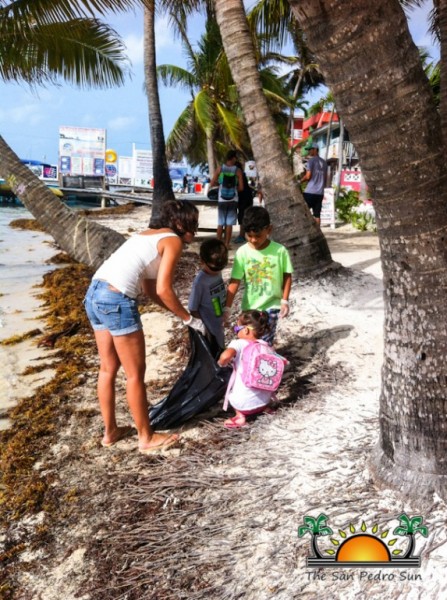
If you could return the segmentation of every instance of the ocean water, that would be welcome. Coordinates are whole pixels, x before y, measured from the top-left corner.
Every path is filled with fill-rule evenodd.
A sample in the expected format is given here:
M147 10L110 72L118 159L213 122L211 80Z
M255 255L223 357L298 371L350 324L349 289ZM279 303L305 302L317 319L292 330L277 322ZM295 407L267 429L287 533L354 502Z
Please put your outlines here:
M52 239L48 234L11 228L9 224L12 220L33 217L24 207L0 203L0 341L17 334L22 334L43 325L37 318L42 311L39 300L36 296L42 291L36 285L40 283L44 274L55 267L44 262L57 252L52 245ZM29 383L24 381L20 374L26 365L27 360L32 360L37 351L31 341L24 345L0 346L0 416L4 409L11 406L29 392ZM4 419L0 419L0 428L7 426Z

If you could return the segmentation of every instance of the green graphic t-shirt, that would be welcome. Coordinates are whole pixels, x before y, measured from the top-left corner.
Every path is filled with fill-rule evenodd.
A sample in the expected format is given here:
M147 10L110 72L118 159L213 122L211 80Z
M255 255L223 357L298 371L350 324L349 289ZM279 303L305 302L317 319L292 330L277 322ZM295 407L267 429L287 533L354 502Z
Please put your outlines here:
M243 311L252 309L265 310L273 308L280 308L281 304L283 280L284 274L291 274L293 270L288 250L282 245L270 240L269 245L262 250L254 249L247 243L238 249L235 255L234 264L232 269L231 278L244 280L245 286L241 307Z

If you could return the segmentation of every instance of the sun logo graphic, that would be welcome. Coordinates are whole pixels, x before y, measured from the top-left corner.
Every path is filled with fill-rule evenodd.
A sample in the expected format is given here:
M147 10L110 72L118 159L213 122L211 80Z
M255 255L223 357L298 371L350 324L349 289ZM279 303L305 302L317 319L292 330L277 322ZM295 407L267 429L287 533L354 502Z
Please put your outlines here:
M420 556L413 556L415 545L415 535L418 533L425 537L428 537L428 528L422 524L424 519L420 516L409 517L404 513L398 517L400 524L392 532L389 540L390 529L380 530L377 524L372 527L369 534L364 520L358 532L352 523L344 529L338 530L338 535L327 525L328 517L321 513L316 519L310 516L304 516L303 525L298 527L298 537L302 537L309 532L311 536L312 556L307 557L307 567L388 567L397 568L420 567ZM324 545L320 541L327 536L332 547L324 549L319 548ZM400 547L403 542L404 548Z

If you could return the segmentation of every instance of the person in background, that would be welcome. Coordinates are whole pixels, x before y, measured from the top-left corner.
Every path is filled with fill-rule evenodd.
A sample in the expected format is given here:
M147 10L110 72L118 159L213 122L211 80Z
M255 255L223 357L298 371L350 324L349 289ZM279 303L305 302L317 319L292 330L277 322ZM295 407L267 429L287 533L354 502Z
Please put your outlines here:
M327 169L327 162L319 156L319 148L317 144L313 143L309 151L310 157L307 163L306 171L304 175L301 179L301 183L307 183L303 196L308 206L311 210L318 227L321 221L321 211L324 194L324 189L326 185Z
M269 239L272 229L269 213L263 206L252 206L246 210L243 222L247 243L241 246L236 252L227 293L224 321L228 322L231 307L242 280L244 280L244 293L241 306L243 311L254 310L266 311L269 316L269 332L262 338L273 346L278 317L285 318L289 313L289 298L291 287L293 269L288 251L284 246Z
M163 204L159 218L152 227L130 237L99 268L94 275L84 300L86 312L94 331L100 362L97 390L100 407L105 429L101 444L105 447L110 447L131 433L132 427L118 426L115 411L115 387L118 370L122 366L126 376L126 392L128 404L138 433L138 450L144 454L166 449L177 442L178 436L155 433L150 424L145 382L145 344L137 298L143 293L155 302L181 319L184 324L200 330L203 324L193 317L181 303L173 288L175 269L182 252L184 244L192 241L198 226L198 210L192 203L181 201L168 201Z
M213 351L216 344L220 351L225 347L223 319L223 309L225 305L226 291L221 272L226 266L228 262L228 251L223 241L213 238L203 242L200 247L201 269L194 279L189 300L188 307L193 317L200 318L204 323L207 337Z
M250 186L249 182L240 162L236 162L236 166L241 170L242 174L243 184L243 188L238 194L238 222L240 226L240 234L235 240L236 243L245 243L245 234L243 224L243 219L246 209L253 205L253 190Z
M210 183L210 188L215 186L219 181L218 202L218 214L217 237L220 241L224 236L224 243L228 249L231 241L232 230L237 221L238 192L243 190L243 186L242 171L236 166L237 154L233 149L227 152L225 163L217 168Z

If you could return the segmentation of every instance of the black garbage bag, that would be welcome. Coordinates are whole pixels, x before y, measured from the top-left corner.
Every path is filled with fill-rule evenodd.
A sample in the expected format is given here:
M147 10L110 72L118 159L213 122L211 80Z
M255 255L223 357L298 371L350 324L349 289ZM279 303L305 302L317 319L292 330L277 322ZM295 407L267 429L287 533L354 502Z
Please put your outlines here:
M216 201L218 200L218 197L219 187L212 187L214 188L209 188L207 195L207 197L209 200Z
M162 430L177 427L193 417L213 406L224 397L232 371L231 367L219 367L215 358L216 354L212 351L209 344L203 335L192 328L188 328L189 332L191 351L190 359L184 371L168 395L149 410L149 414L152 427L157 430Z

